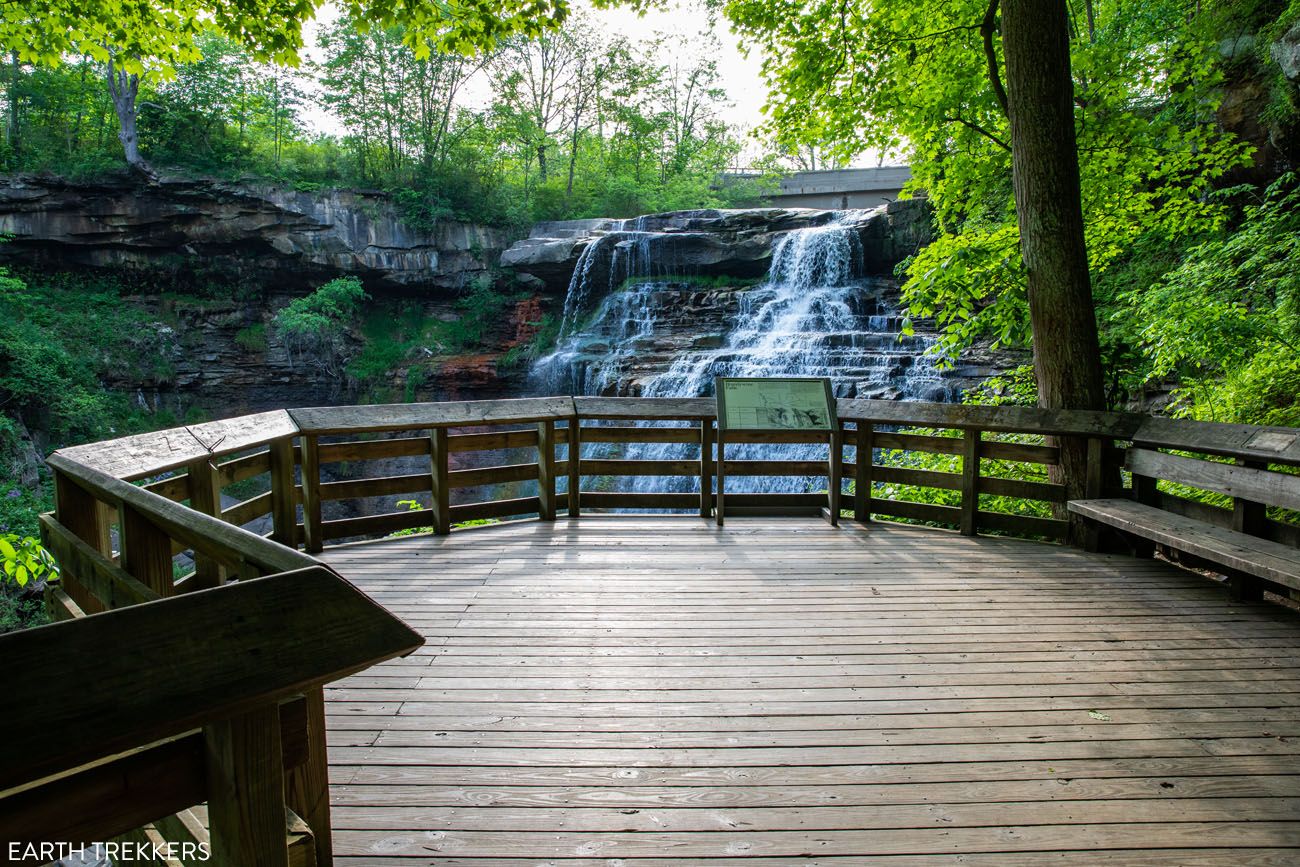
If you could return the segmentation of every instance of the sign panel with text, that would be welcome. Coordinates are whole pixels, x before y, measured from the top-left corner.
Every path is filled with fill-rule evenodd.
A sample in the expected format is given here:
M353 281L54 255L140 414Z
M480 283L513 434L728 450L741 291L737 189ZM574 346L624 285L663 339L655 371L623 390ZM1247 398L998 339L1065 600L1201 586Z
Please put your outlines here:
M834 403L829 378L741 378L719 377L715 380L719 430L788 430L831 431L835 423Z

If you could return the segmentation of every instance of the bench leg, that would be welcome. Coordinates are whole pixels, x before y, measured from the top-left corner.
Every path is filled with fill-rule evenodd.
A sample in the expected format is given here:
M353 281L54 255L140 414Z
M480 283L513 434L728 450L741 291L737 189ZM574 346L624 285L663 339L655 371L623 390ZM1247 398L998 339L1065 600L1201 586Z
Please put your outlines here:
M1136 558L1149 559L1155 556L1156 548L1156 544L1149 540L1139 537L1135 537L1129 536L1128 540L1132 555Z
M1094 522L1089 522L1083 527L1082 536L1083 549L1089 553L1097 553L1101 552L1102 544L1102 532L1100 527Z
M1228 576L1229 597L1236 602L1251 602L1262 601L1264 592L1264 584L1257 577L1242 574L1232 574Z

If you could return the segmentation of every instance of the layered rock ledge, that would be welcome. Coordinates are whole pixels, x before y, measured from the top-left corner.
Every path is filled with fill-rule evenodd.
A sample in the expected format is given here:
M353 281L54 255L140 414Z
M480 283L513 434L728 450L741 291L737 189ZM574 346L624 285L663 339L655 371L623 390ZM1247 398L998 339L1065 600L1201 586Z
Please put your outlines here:
M112 268L145 267L222 269L287 286L306 287L340 275L356 275L375 285L406 289L425 287L457 288L492 265L512 238L503 230L444 220L427 232L410 229L385 194L359 191L306 192L205 180L165 179L151 184L132 178L81 183L47 176L19 176L0 180L0 232L10 236L10 243L0 245L0 257L59 267L80 266Z

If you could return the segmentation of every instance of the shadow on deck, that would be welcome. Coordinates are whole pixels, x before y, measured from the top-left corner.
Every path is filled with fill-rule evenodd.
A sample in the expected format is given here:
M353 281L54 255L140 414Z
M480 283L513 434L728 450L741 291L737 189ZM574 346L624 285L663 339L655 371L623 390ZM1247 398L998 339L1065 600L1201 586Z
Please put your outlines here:
M1088 554L1052 545L885 524L834 528L814 519L735 519L724 529L689 518L600 517L509 525L329 548L321 558L428 639L413 656L389 661L326 689L335 862L352 865L856 864L861 865L1289 865L1300 863L1300 639L1294 614L1277 606L1228 602L1222 589L1162 561Z

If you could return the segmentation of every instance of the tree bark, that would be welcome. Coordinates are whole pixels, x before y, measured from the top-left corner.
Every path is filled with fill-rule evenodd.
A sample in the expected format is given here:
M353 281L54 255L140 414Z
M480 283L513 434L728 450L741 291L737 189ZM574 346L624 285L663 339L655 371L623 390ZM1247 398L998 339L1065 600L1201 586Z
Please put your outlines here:
M1065 0L1002 0L1002 23L1015 197L1022 254L1028 278L1028 299L1033 335L1034 364L1040 405L1048 408L1105 409L1105 400L1101 359L1085 241L1073 105L1068 14ZM1063 440L1059 477L1071 499L1084 496L1086 473L1086 441Z
M110 95L119 123L119 139L123 147L125 161L130 169L151 178L154 174L151 168L140 154L137 131L137 110L136 103L140 80L138 74L128 73L120 68L110 59L107 72L107 78Z

